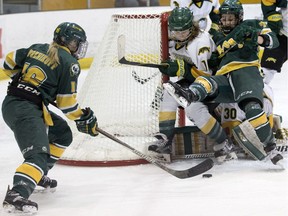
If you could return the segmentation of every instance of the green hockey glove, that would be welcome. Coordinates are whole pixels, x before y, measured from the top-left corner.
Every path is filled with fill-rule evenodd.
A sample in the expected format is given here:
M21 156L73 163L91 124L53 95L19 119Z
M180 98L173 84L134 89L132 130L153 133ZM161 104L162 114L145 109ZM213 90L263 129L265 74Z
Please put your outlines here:
M260 33L258 29L255 28L250 26L239 26L235 32L233 36L233 39L238 43L240 43L244 41L244 40L248 40L252 42L253 43L257 43L258 34Z
M210 13L209 12L209 16L210 18L212 23L217 24L219 24L220 18L219 11L215 9L214 5L213 7Z
M279 34L280 31L283 26L282 15L278 12L274 11L268 14L267 15L268 25L271 30L277 34Z
M183 60L168 60L163 62L161 62L166 64L169 66L159 68L160 72L170 77L178 76L180 73L180 75L185 72L185 68L180 66L185 64Z
M220 59L219 56L218 52L212 52L210 59L208 59L208 65L209 67L213 72L214 75L217 71L219 65L221 61L221 57Z
M164 74L169 76L170 77L178 76L179 77L186 77L187 74L190 74L190 71L192 67L192 65L188 63L183 60L177 59L179 60L170 60L162 62L163 63L168 64L168 67L159 68L160 72Z
M83 113L84 113L80 119L75 121L78 131L84 133L88 134L92 136L97 136L98 134L97 130L96 129L98 125L97 124L97 120L92 110L88 107L89 108L82 109Z

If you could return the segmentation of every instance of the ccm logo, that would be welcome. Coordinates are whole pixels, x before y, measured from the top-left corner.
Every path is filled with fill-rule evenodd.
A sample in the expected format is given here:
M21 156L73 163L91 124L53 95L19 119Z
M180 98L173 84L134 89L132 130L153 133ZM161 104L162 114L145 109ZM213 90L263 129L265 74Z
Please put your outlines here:
M23 84L19 83L17 86L17 88L26 90L27 91L37 95L41 95L39 94L41 93L34 88L27 86Z

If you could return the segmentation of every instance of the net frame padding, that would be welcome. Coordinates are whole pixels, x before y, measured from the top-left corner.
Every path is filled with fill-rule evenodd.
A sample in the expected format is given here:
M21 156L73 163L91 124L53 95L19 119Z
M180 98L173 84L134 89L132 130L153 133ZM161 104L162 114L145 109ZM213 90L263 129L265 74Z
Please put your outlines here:
M133 66L119 64L117 54L117 40L118 36L124 34L126 39L125 54L128 60L159 64L163 60L168 58L168 36L167 23L168 13L160 14L119 14L113 15L102 41L93 60L90 70L78 95L78 100L81 107L91 107L97 118L99 127L141 152L145 154L149 154L147 150L148 144L155 140L154 136L159 130L159 112L160 100L162 92L162 76L158 69ZM141 164L148 162L119 144L101 135L95 137L91 137L86 134L79 133L76 128L74 122L70 124L73 134L73 142L65 151L59 161L60 164L79 166L121 166ZM145 84L140 84L139 79L143 80L148 79ZM138 75L138 80L133 75L133 71ZM125 98L123 101L123 94Z

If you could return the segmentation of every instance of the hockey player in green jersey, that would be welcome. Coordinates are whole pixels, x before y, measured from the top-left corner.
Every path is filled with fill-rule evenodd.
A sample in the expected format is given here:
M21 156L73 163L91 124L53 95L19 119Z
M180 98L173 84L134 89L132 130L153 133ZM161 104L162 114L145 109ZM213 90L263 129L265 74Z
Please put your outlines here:
M219 66L215 76L210 77L200 76L186 89L177 84L169 82L163 86L178 100L180 105L187 107L191 102L204 101L215 101L220 103L227 102L236 102L243 111L250 126L260 140L262 149L255 150L253 146L248 146L253 157L262 160L268 155L272 162L275 164L283 158L278 152L274 151L276 146L271 128L267 117L263 109L263 79L259 71L258 46L269 48L276 48L279 44L276 36L267 25L267 22L256 20L247 20L243 21L243 8L241 3L237 0L225 0L220 7L220 20L219 31L214 31L213 38L217 47L217 58ZM218 145L218 147L214 147L215 153L224 157L230 153L231 149L226 145Z
M64 119L47 109L49 103L56 105L65 115L69 120L75 120L78 131L95 136L98 134L96 130L97 124L97 120L90 108L81 109L76 99L77 89L77 82L80 71L80 66L77 60L83 58L86 53L88 44L85 31L78 24L67 22L63 22L55 30L52 44L33 44L28 48L24 48L8 53L5 59L4 65L5 73L11 77L12 81L8 87L7 95L4 100L2 106L3 119L13 132L19 147L24 158L24 162L16 169L13 180L13 187L8 189L3 204L4 209L10 212L18 211L32 213L38 211L38 204L28 199L37 185L45 188L49 187L55 189L57 185L57 181L46 176L48 172L62 155L66 147L70 145L72 141L72 133L68 125Z
M287 60L287 51L288 47L287 43L288 39L287 40L288 32L288 15L287 0L261 0L261 7L264 18L268 22L268 26L270 27L272 31L276 33L280 45L274 49L265 49L261 57L261 66L264 76L264 82L268 84L270 83L276 73L280 73L283 65Z

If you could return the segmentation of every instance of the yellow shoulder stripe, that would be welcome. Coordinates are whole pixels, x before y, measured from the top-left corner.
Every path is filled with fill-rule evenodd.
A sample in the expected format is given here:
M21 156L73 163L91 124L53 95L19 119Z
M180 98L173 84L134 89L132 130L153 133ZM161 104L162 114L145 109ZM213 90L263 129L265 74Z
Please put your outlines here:
M276 3L276 0L262 0L262 3L266 6L271 6Z

